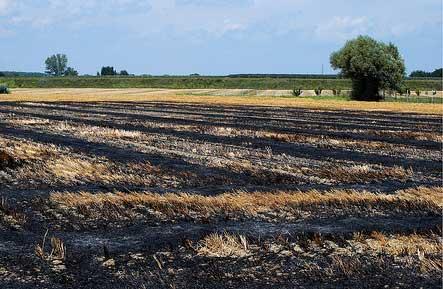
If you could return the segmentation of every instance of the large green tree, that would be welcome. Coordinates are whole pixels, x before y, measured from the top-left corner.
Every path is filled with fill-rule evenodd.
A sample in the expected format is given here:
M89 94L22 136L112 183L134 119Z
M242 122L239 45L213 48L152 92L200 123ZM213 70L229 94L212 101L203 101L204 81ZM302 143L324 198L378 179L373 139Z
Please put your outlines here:
M52 75L56 76L60 76L64 75L67 68L68 59L66 55L64 54L56 54L47 58L45 62L46 66L46 73Z
M353 85L352 98L356 100L361 100L376 101L382 98L380 91L384 89L397 90L401 89L402 83L405 76L405 67L404 62L396 46L391 43L387 44L375 40L367 36L359 36L358 38L348 41L342 49L332 54L330 58L331 64L334 69L340 69L343 76L351 78Z

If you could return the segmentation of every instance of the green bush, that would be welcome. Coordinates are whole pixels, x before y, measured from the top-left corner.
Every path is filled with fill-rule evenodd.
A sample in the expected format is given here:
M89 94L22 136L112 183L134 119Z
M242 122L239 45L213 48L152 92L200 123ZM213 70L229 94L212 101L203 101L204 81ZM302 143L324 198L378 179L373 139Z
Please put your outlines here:
M319 87L320 88L315 89L314 91L317 96L320 96L323 90L323 89Z
M297 97L301 95L302 93L302 92L301 88L297 88L299 89L294 89L292 90L292 94L293 96L297 96Z
M9 88L5 85L0 85L0 94L9 94L10 92Z
M401 95L405 94L406 90L406 86L404 84L402 85L396 89L395 90L391 90Z

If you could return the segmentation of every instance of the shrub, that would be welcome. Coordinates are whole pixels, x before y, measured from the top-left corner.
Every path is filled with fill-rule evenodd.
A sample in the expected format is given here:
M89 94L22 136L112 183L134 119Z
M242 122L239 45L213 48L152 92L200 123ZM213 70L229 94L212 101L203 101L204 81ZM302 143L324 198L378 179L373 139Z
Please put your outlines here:
M409 89L407 86L403 85L399 86L397 89L393 89L394 92L396 92L401 95L406 94L408 93Z
M5 85L0 85L0 94L9 94L10 92L9 88Z
M78 76L78 72L73 68L72 67L68 67L64 73L65 76L69 76L73 77L74 76Z
M293 89L292 94L294 96L299 96L303 93L302 92L301 88L297 88L299 89Z
M341 94L341 89L333 89L332 91L334 96L340 96Z
M315 89L314 91L317 96L320 96L322 92L323 89L319 87L320 88Z

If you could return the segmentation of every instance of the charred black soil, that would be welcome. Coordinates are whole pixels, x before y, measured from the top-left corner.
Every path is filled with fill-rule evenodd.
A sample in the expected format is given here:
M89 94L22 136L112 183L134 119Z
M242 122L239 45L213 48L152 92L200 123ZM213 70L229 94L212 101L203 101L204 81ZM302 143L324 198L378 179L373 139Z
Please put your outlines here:
M386 112L344 111L273 107L207 105L149 101L135 103L113 102L68 103L6 102L0 105L0 288L440 288L442 268L441 254L442 162L442 121L439 115Z

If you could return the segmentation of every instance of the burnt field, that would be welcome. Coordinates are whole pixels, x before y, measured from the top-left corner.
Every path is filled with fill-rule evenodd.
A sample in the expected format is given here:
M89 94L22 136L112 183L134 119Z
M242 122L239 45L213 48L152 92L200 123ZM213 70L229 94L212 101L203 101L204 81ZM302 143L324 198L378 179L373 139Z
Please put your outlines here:
M10 101L0 103L0 288L411 288L440 288L442 268L441 223L442 213L442 114L418 113L390 110L346 110L293 107L176 102L173 97L168 101L149 100L134 102L66 102Z

